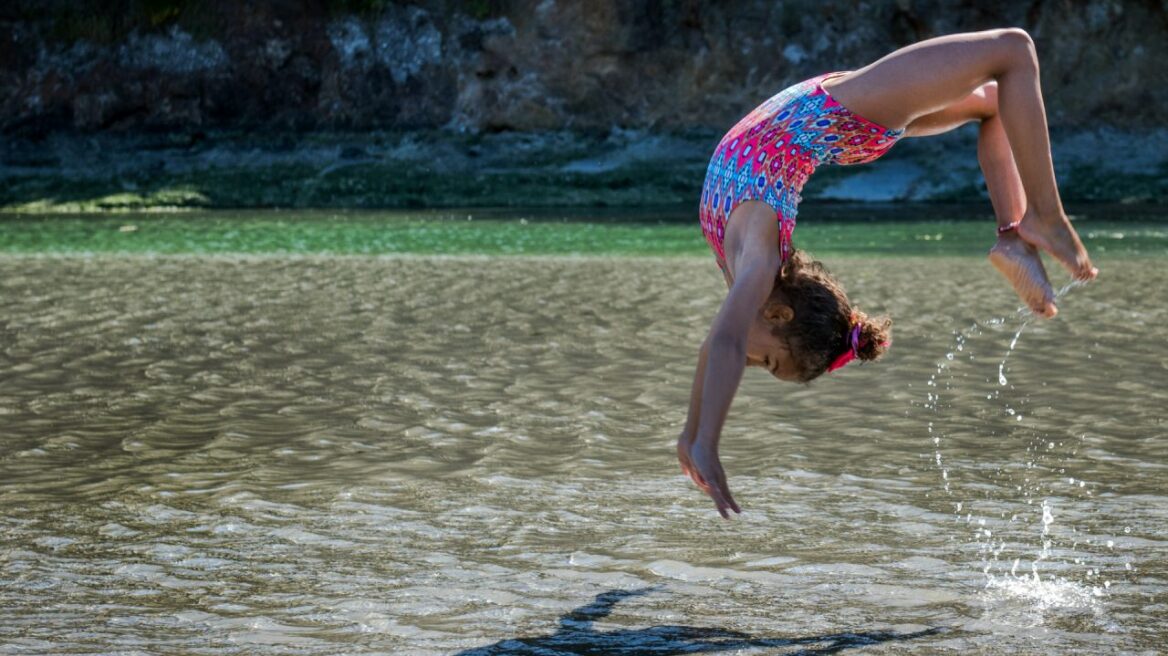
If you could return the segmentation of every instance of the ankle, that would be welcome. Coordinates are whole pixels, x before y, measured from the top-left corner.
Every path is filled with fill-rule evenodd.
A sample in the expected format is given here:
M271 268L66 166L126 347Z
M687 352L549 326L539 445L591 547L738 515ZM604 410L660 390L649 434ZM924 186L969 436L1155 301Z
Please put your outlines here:
M1058 225L1062 224L1068 220L1064 210L1060 206L1050 210L1044 211L1028 208L1020 222L1032 223L1036 223L1044 225Z
M1004 238L1018 237L1017 230L1021 223L1019 219L1005 223L999 222L997 229L997 234L1000 241Z

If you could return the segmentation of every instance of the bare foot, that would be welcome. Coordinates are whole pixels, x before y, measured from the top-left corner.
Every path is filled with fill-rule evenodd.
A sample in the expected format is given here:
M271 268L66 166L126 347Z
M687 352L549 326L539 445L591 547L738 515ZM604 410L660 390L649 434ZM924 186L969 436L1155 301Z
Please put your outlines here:
M1057 309L1053 301L1054 294L1039 254L1035 247L1025 242L1020 236L1013 232L1008 232L999 236L998 241L989 253L989 260L1010 283L1020 298L1035 314L1047 318L1057 315Z
M1097 276L1098 270L1091 263L1088 255L1077 234L1065 216L1058 216L1050 220L1042 219L1028 210L1017 228L1017 233L1027 242L1055 257L1071 274L1074 279L1083 281L1092 280Z

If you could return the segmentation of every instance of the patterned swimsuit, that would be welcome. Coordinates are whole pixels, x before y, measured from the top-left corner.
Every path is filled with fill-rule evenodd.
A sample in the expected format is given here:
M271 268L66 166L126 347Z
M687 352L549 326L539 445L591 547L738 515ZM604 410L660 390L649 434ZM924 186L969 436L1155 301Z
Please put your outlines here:
M823 80L841 73L829 73L795 84L770 98L737 123L720 141L708 167L701 198L700 218L703 234L716 255L719 266L725 271L724 237L728 218L737 206L749 200L760 200L774 208L780 223L780 256L784 262L789 254L801 189L819 164L856 164L870 162L887 152L902 134L904 130L891 130L865 119L842 106L821 87Z

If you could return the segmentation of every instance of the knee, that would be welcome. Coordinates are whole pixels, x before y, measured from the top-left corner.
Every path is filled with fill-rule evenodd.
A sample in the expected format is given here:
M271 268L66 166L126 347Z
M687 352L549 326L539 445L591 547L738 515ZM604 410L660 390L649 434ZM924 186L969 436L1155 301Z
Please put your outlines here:
M998 46L1014 65L1030 65L1037 66L1037 56L1034 41L1026 31L1020 28L1006 28L992 31L993 39Z
M1032 51L1034 48L1034 42L1028 32L1021 28L1011 27L1013 28L1003 28L991 31L996 41L998 41L1013 48Z

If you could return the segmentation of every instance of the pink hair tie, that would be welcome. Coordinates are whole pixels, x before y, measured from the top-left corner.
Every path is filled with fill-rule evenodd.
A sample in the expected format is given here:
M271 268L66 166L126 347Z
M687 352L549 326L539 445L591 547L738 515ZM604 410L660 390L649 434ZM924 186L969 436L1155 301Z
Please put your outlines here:
M829 373L841 368L846 365L858 356L858 349L860 345L859 338L863 324L857 323L853 327L850 333L849 340L849 344L850 348L841 354L831 363L827 369Z

